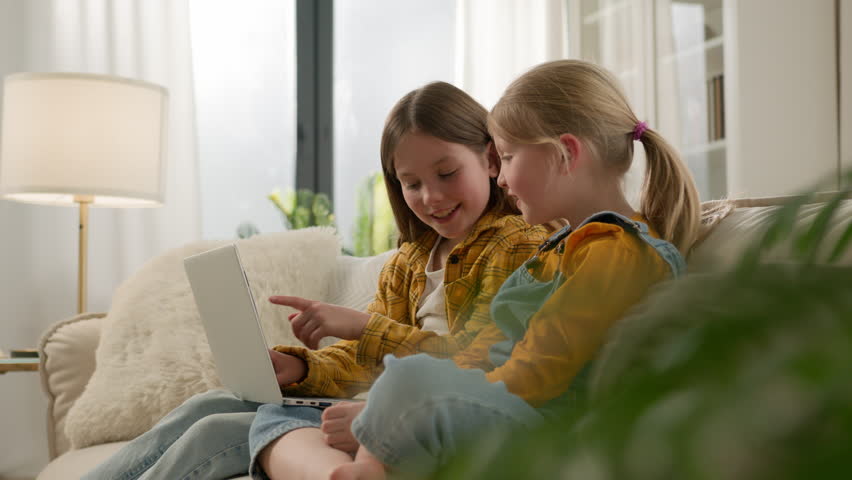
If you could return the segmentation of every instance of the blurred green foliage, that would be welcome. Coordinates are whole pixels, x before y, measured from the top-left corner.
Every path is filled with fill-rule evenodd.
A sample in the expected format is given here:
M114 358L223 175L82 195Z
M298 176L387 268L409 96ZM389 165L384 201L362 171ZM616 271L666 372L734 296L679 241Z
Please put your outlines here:
M300 189L296 191L289 189L282 195L280 190L276 189L267 196L282 214L288 229L299 229L314 226L334 226L334 216L331 212L332 208L328 196L323 193L315 193L307 189Z
M315 226L334 226L335 219L330 201L327 195L323 193L316 194L308 189L300 189L296 191L288 189L283 193L277 188L267 196L276 208L282 215L284 223L287 229L292 230ZM259 229L253 224L249 222L242 222L237 229L238 238L247 238L260 233Z
M356 216L353 232L353 250L344 249L344 253L359 256L373 256L396 247L397 233L394 216L387 195L382 173L374 173L363 179L357 190ZM280 191L276 189L267 197L282 215L286 229L299 229L314 226L335 226L335 217L328 196L323 193L316 194L306 189ZM243 222L237 228L238 238L247 238L260 233L259 229L251 222Z
M747 251L731 272L692 275L657 287L644 303L622 320L594 366L590 398L535 429L503 432L480 438L433 476L442 479L664 479L744 479L755 480L849 478L852 465L852 266L834 264L852 245L852 221L840 226L831 244L826 244L826 233L835 222L834 213L851 191L847 188L824 203L818 213L796 229L797 213L813 196L806 195L775 211L771 225ZM791 246L792 262L769 263L767 253L780 245ZM846 185L852 185L852 172L845 175Z
M382 173L375 173L367 177L360 183L357 193L357 211L353 233L354 255L359 256L373 256L396 247L397 233L394 217L389 201Z

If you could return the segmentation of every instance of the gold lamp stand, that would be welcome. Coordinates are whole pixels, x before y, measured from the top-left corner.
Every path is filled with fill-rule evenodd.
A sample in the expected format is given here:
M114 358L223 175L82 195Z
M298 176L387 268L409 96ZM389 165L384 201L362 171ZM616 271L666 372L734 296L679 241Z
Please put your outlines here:
M87 262L88 212L89 206L93 201L93 196L75 195L74 200L79 206L79 239L78 246L79 250L78 255L78 293L77 310L78 314L86 312L87 304Z

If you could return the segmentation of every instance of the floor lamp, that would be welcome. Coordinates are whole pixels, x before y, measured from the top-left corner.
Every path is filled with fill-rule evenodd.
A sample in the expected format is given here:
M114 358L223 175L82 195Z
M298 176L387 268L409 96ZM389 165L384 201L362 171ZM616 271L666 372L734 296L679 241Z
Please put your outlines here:
M21 202L79 207L78 314L86 311L88 220L89 207L153 207L163 204L166 142L167 91L162 87L149 83L112 76L74 73L21 73L5 76L0 145L0 197Z

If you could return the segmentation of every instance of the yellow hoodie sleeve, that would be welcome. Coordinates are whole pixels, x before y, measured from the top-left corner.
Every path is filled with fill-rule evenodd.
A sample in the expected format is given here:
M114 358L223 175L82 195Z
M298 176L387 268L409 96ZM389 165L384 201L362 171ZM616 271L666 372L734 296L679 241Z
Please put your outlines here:
M655 251L631 234L619 229L606 228L601 231L589 230L590 234L570 247L559 261L559 268L566 280L530 320L525 336L515 346L509 360L503 365L486 374L489 382L503 381L509 390L534 406L539 406L563 393L577 374L594 356L603 342L608 329L629 307L638 302L650 286L668 275L668 267Z
M496 343L506 340L507 338L495 323L490 323L482 329L468 347L460 351L451 358L459 368L478 369L486 371L492 370L494 366L491 362L489 356L490 347Z

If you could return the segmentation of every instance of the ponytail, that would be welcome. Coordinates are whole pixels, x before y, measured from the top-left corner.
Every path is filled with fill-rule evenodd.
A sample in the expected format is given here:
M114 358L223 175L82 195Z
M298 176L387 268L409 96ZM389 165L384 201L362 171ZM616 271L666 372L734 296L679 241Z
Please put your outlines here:
M672 243L685 255L698 237L700 222L700 207L698 194L689 171L670 144L658 133L650 129L644 131L640 139L645 149L646 157L646 167L645 178L642 190L640 211L659 234Z

